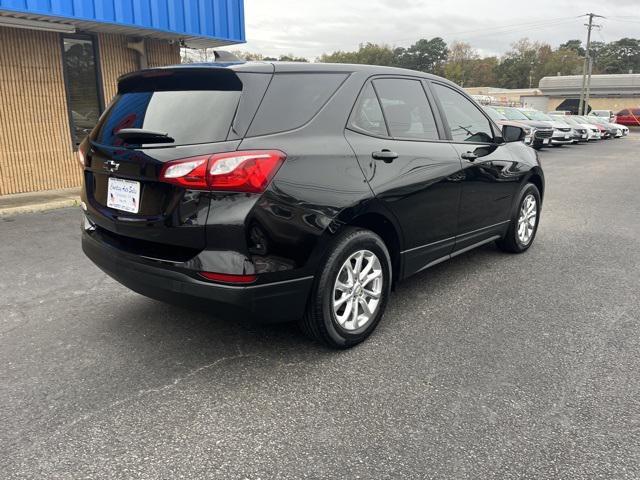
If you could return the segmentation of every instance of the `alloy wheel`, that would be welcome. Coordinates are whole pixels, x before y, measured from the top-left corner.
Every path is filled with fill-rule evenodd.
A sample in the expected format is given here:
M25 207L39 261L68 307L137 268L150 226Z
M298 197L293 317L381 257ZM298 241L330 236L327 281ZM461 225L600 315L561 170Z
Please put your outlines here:
M521 204L517 227L517 236L522 245L527 245L531 241L537 220L537 202L535 196L532 194L528 194L523 200Z
M383 273L381 263L376 254L368 250L359 250L348 257L340 269L335 282L331 300L334 314L339 325L346 330L351 331L361 329L370 322L375 315L382 296L383 286Z

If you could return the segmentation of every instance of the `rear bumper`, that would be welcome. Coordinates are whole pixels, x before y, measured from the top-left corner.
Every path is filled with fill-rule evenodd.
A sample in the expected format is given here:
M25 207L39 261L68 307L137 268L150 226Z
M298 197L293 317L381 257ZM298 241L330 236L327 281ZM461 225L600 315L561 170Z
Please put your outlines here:
M124 253L102 241L95 231L83 229L82 238L82 248L85 254L102 270L121 284L136 292L153 299L174 303L189 307L205 308L215 314L230 317L241 315L259 321L270 323L292 321L302 317L313 281L313 277L298 278L263 284L240 286L211 283L193 277L177 268L159 261L155 261Z

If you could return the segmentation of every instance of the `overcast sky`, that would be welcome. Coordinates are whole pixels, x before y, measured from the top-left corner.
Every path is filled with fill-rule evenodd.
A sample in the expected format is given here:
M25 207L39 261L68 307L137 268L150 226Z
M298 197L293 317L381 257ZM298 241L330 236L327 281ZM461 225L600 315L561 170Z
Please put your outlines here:
M612 41L624 37L640 37L640 0L537 0L533 1L505 0L256 0L245 0L245 11L247 44L238 46L240 49L272 56L291 53L312 59L324 53L330 53L336 50L355 50L359 44L367 41L395 46L408 46L417 39L441 36L449 43L455 40L468 41L484 55L502 54L509 49L510 43L525 36L533 40L544 40L556 46L568 39L577 38L586 39L585 19L574 17L589 12L605 15L608 19L596 19L602 28L593 32L593 40Z

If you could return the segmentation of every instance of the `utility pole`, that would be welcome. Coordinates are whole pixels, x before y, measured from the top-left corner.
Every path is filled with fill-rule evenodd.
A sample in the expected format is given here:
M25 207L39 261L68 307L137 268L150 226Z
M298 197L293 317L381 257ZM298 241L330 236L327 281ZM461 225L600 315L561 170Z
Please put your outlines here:
M592 13L584 14L589 17L588 24L584 25L588 27L587 40L583 65L582 85L580 95L578 114L583 115L588 113L588 96L587 99L587 103L585 103L585 88L589 91L590 83L590 73L592 61L590 56L591 36L592 28L600 26L593 24L593 18L604 18L603 16ZM587 74L589 78L589 85L587 85Z
M534 65L534 61L531 61L530 65L529 80L529 89L533 88L532 87L533 69Z
M593 58L589 56L589 61L587 79L586 89L585 100L585 114L588 113L588 108L590 96L590 89L592 70L593 62Z

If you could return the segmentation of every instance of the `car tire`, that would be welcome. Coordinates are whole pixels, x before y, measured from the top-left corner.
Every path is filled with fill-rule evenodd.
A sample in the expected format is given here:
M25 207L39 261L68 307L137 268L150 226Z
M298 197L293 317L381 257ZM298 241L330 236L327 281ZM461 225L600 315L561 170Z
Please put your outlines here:
M316 275L305 314L300 323L303 331L311 338L333 348L342 349L351 347L363 341L373 332L384 313L391 289L392 269L389 253L384 241L375 233L361 228L348 227L332 241L321 263L321 269ZM365 309L365 305L372 310L368 315ZM358 271L358 258L361 258L360 266ZM359 281L362 274L364 281Z
M504 251L512 253L522 253L529 249L533 243L536 235L540 219L541 203L541 198L538 188L533 183L526 183L517 196L514 211L507 232L504 237L496 241L497 246ZM535 222L532 226L531 222L531 218ZM530 210L532 205L535 211Z

